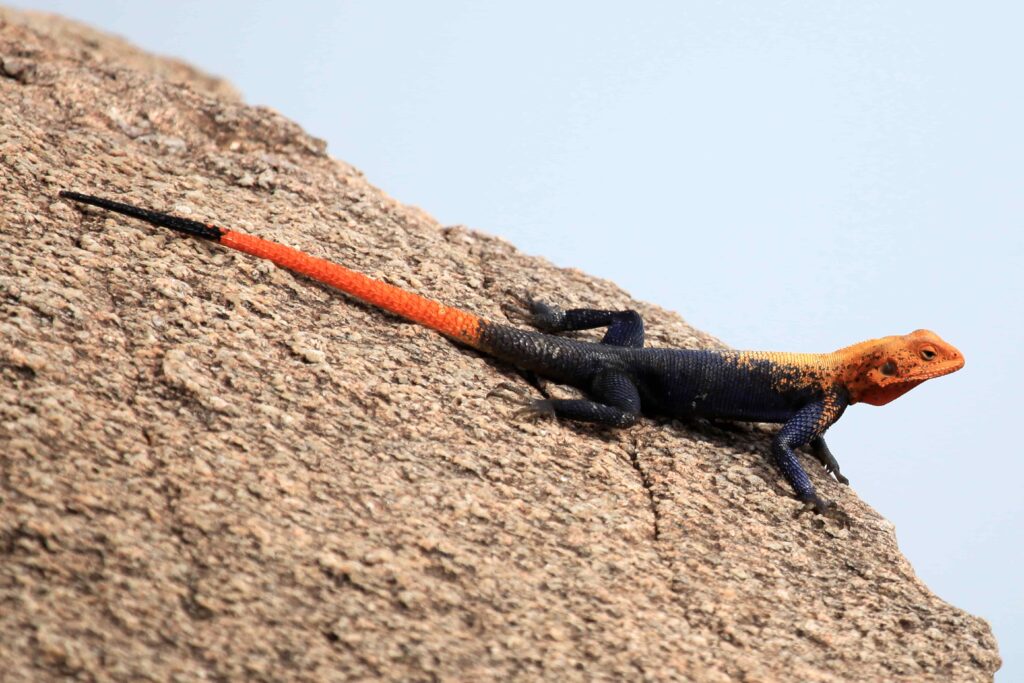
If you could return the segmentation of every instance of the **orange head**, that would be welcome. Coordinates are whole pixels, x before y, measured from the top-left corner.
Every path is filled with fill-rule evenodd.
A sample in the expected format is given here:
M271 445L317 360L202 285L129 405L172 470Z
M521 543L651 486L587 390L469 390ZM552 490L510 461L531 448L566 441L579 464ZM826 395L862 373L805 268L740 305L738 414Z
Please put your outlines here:
M899 397L925 380L954 372L964 366L964 357L956 348L944 341L936 333L926 330L917 330L907 335L886 337L862 342L837 351L841 381L850 393L852 403L863 402L878 406L883 405Z

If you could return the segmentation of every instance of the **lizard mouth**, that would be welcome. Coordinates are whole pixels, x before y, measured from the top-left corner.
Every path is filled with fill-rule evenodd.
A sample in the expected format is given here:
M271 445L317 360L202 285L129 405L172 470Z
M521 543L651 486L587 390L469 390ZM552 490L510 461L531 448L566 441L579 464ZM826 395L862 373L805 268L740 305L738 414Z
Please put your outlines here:
M963 368L965 363L963 357L959 357L934 365L915 373L911 374L900 380L896 383L911 382L920 382L952 373Z

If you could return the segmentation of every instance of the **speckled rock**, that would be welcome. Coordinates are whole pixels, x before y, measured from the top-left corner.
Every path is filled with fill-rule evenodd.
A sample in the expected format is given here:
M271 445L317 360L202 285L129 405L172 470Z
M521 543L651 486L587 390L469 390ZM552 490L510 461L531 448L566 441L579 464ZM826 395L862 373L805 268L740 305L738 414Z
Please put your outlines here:
M59 189L90 191L239 228L330 258L497 320L517 293L528 291L565 305L636 306L647 318L652 344L694 347L718 343L668 312L634 301L613 284L521 254L499 239L459 227L447 227L385 195L293 123L268 110L244 106L222 82L62 20L4 12L0 12L0 649L4 680L436 680L989 681L1000 662L988 624L934 597L900 553L890 523L810 465L815 484L849 513L848 526L802 514L768 461L768 432L762 427L726 428L647 420L627 431L514 419L514 407L487 395L502 383L524 384L516 373L434 334L247 256L95 210L80 211L55 197Z

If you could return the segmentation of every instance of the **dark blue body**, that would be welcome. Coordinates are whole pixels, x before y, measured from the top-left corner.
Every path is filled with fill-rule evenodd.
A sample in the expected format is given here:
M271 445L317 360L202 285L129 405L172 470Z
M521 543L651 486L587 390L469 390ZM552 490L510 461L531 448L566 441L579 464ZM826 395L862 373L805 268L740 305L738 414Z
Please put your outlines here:
M546 378L590 392L596 376L611 369L620 372L630 380L638 390L643 414L676 418L694 417L781 423L788 421L806 404L823 398L823 389L811 381L800 382L801 369L782 367L768 360L743 360L742 352L728 351L621 347L569 339L546 334L501 326L501 333L488 335L486 350L495 356ZM780 390L780 384L789 386Z
M602 343L585 342L487 322L482 329L478 348L519 368L584 391L589 399L535 400L536 412L552 413L560 417L622 427L634 424L640 414L678 418L696 417L780 423L784 424L771 443L775 463L800 498L819 514L832 506L818 497L794 450L809 443L817 459L842 482L846 483L822 436L849 404L849 392L831 382L826 363L808 362L822 357L792 354L769 354L732 351L643 348L643 327L638 315L631 311L620 312L579 309L566 312L548 313L550 320L541 320L549 329L574 330L606 325L610 327Z

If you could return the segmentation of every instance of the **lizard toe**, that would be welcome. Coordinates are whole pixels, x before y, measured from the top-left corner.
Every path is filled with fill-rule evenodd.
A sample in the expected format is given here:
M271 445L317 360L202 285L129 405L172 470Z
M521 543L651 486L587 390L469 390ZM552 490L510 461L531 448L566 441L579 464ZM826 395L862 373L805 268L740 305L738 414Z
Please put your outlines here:
M530 391L524 387L507 382L503 382L487 393L485 398L495 398L519 405L533 398Z
M529 326L544 332L555 332L560 331L560 326L565 316L564 311L558 307L546 303L522 292L512 292L513 301L503 304L502 309L507 318L512 322Z
M532 306L533 300L526 294L519 292L512 292L511 295L513 301L501 304L502 310L506 317L509 321L518 324L531 325L533 318Z
M812 512L818 515L825 515L829 514L836 509L836 504L832 501L820 497L815 494L810 494L812 496L802 499L803 505L801 512Z
M560 308L556 306L548 304L540 300L530 298L529 302L530 316L530 324L537 329L546 332L555 332L562 331L562 324L565 318L565 312Z
M521 406L514 415L518 418L534 421L544 419L555 419L556 415L552 401L545 399L534 399Z
M555 418L556 415L552 401L545 399L538 399L526 388L507 383L503 383L486 394L488 398L496 398L511 404L516 407L514 414L516 418L525 419L533 421L538 419Z
M810 498L803 500L803 507L793 517L797 517L807 512L812 512L817 516L830 519L836 522L842 527L849 527L851 524L851 519L835 502L825 499L819 497L815 494Z

